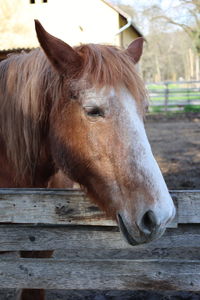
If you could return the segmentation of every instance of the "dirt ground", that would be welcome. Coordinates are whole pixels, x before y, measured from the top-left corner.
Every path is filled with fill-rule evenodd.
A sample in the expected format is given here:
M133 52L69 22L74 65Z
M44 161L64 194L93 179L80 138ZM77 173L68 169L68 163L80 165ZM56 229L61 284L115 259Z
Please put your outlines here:
M145 125L151 146L154 154L159 164L169 189L200 189L200 114L189 113L191 114L179 114L167 117L162 115L148 116L146 120Z
M169 189L200 189L200 114L180 114L182 115L168 116L168 117L161 115L148 116L145 123L146 130L155 156L161 168ZM200 300L200 293L182 292L162 292L132 291L125 292L121 291L47 291L47 300L130 300ZM12 300L16 299L15 292L12 290L0 290L0 300Z

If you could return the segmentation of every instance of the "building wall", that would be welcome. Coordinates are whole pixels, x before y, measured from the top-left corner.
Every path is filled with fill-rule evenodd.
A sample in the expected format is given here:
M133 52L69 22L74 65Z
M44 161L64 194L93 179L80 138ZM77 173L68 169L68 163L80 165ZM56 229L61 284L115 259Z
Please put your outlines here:
M126 47L137 35L132 27L127 29L123 33L116 35L119 29L126 24L126 19L122 17L112 8L101 0L47 0L44 4L44 0L4 0L0 8L1 21L0 38L0 50L20 48L31 48L39 46L34 29L34 19L38 19L50 33L62 39L71 45L76 45L82 43L86 43L90 42L95 43L103 43Z
M118 13L109 6L100 0L75 0L71 1L67 0L47 0L47 3L43 3L43 0L34 0L32 5L30 0L4 0L5 4L5 11L8 11L10 15L8 20L5 19L4 26L5 30L1 36L0 43L0 49L37 47L38 43L34 29L34 19L38 19L50 33L62 39L72 45L91 42L96 43L106 43L119 45L119 41L120 37L115 35L119 27L119 20ZM0 14L2 9L0 6Z
M54 0L48 0L48 3L42 5L39 3L31 6L35 10L34 14L44 25L51 33L71 44L74 45L81 43L86 43L90 42L97 43L105 43L118 44L119 37L115 37L115 34L119 27L118 17L118 13L101 1L99 0L75 0L71 1L61 0L58 1Z
M122 47L127 48L130 43L135 39L140 36L138 34L133 28L134 27L130 27L128 28L120 34L120 43ZM119 17L119 22L120 28L127 24L127 20L123 17L120 14Z

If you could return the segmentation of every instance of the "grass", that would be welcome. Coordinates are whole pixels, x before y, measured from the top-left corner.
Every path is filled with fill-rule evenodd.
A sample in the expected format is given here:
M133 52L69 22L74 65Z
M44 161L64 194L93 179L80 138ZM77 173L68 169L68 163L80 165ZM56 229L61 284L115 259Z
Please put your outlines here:
M186 108L183 110L187 112L192 111L199 112L200 96L200 86L195 86L191 84L189 85L182 85L174 83L171 83L167 85L168 91L167 95L168 99L168 103L169 109L173 108L174 109L177 105L177 110L179 110L178 105L184 106L185 104ZM165 94L166 89L166 85L162 84L148 84L147 87L150 97L150 103L154 104L158 104L158 106L156 107L151 107L151 111L158 112L163 111L164 107L165 99L166 95Z
M200 112L200 105L185 105L184 108L184 112Z
M165 109L165 106L161 105L159 106L150 106L149 112L153 114L160 113L171 114L184 113L191 112L200 113L200 105L186 105L182 108L184 109L179 109L181 108L175 105L170 105L166 108L168 108L167 112Z

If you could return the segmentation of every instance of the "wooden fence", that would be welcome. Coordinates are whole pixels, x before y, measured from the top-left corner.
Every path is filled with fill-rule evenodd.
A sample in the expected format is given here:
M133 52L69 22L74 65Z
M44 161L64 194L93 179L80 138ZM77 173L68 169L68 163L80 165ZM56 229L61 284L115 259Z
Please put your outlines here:
M57 289L136 290L144 289L200 291L200 191L175 191L171 192L177 208L176 218L167 230L163 237L149 244L131 247L124 241L114 222L105 218L98 208L89 202L83 193L77 190L48 190L38 189L34 190L20 189L0 189L0 251L20 251L56 250L53 258L47 259L22 258L5 255L0 255L0 288L34 288ZM65 255L61 258L59 254L60 249L65 250Z
M176 82L169 82L155 83L147 84L147 88L149 92L150 100L150 105L153 106L164 106L165 110L167 110L175 106L182 107L186 106L187 105L200 105L200 81L180 81Z

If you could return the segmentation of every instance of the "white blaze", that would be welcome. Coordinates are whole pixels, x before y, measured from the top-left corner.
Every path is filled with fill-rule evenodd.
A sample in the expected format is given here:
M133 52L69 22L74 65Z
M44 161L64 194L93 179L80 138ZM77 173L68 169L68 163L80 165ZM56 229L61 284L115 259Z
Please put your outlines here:
M124 143L130 145L134 158L138 158L134 162L138 172L138 174L142 174L143 180L145 177L146 181L144 184L148 185L148 188L151 189L151 194L154 199L154 204L152 208L158 217L161 224L166 223L170 218L174 216L174 205L162 175L159 167L153 155L145 130L143 122L137 108L137 105L131 94L126 90L122 90L122 97L121 101L123 109L121 116L122 120L119 120L123 123L124 129L124 134L120 137L123 139L124 137ZM125 112L126 118L123 117Z
M105 113L105 123L107 114L117 122L117 129L120 139L127 154L126 162L123 162L127 167L125 171L131 173L127 175L130 179L136 176L137 178L137 183L139 182L141 186L146 186L146 191L148 191L148 195L144 195L140 194L130 199L133 203L137 202L137 210L136 217L140 220L147 210L151 210L155 213L157 220L161 226L164 226L170 219L174 217L175 211L174 205L158 165L153 155L145 130L141 115L138 110L137 104L134 98L126 89L122 89L120 93L116 93L112 87L111 89L103 88L97 91L93 88L87 90L82 98L82 107L102 107ZM112 187L113 199L117 198L117 194L126 195L123 191L123 186L119 186L120 182L114 181ZM123 214L127 220L131 218L130 212L125 207ZM148 205L148 198L149 194L153 201ZM125 196L124 200L128 202ZM127 164L130 163L131 167Z

